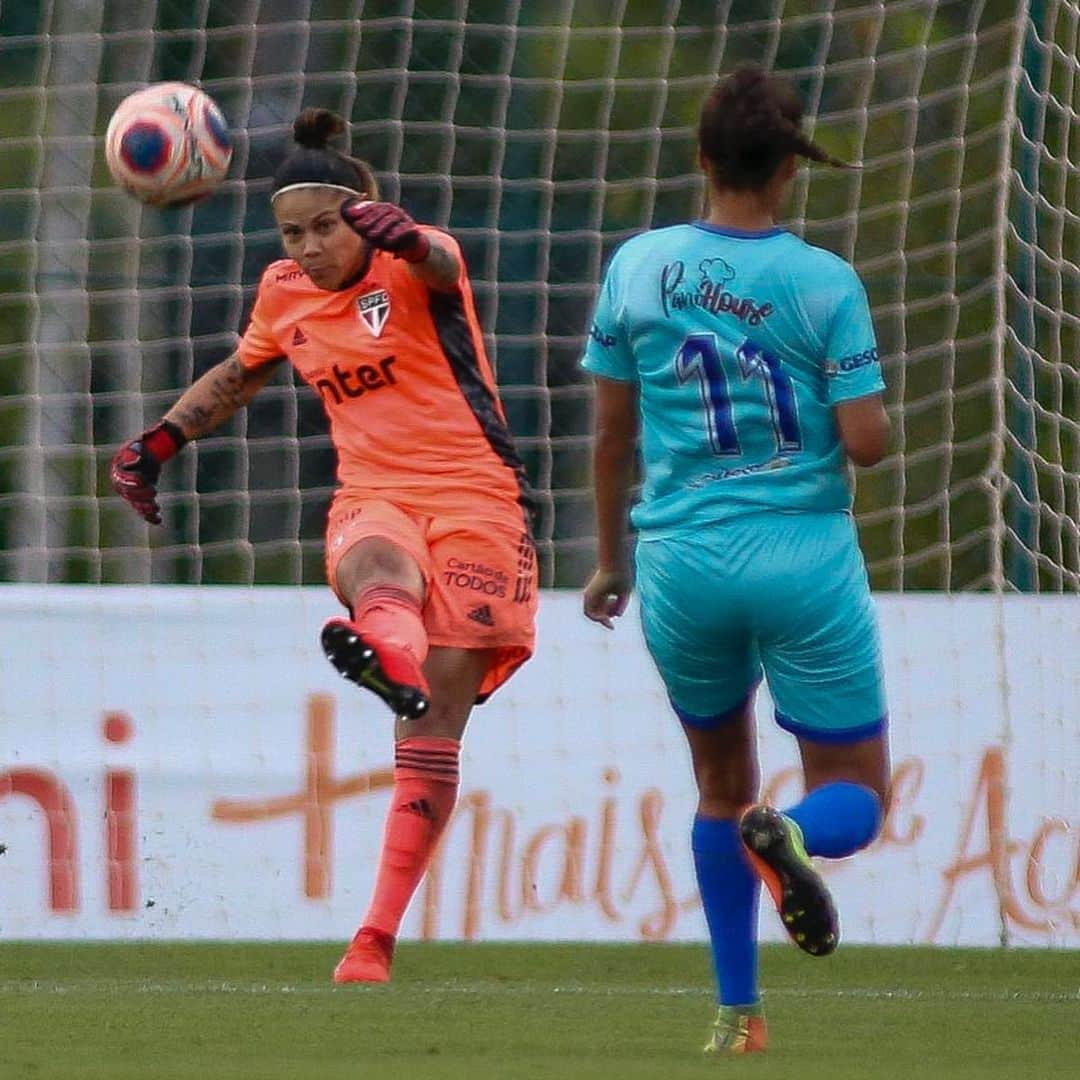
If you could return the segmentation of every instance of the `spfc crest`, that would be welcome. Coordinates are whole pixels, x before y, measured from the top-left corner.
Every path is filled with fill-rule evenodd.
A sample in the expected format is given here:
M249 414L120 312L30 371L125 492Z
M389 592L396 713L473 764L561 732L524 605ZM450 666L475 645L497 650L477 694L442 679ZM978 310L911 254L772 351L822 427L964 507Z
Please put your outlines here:
M357 301L358 314L375 338L380 336L390 313L390 299L387 290L378 290L359 297Z

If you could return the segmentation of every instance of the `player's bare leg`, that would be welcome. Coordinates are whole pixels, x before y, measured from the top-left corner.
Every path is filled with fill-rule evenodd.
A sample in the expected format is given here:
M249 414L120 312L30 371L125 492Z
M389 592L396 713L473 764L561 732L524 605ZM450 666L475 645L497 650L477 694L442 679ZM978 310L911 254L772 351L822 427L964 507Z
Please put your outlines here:
M887 809L890 791L890 760L886 735L883 733L864 740L843 744L814 742L804 738L799 740L806 789L808 793L834 782L848 782L861 785L876 793L882 804L883 809Z
M451 814L457 798L460 743L472 706L492 659L487 651L432 647L423 670L431 689L430 708L419 719L398 718L395 728L395 779L373 895L363 923L334 972L334 981L340 983L389 981L395 941L403 915L428 866Z
M321 631L321 644L328 659L342 676L376 694L399 716L414 720L424 715L429 706L430 689L421 668L429 650L420 610L425 590L423 577L413 558L388 539L373 536L357 542L342 558L337 571L337 592L350 600L351 616L330 618Z

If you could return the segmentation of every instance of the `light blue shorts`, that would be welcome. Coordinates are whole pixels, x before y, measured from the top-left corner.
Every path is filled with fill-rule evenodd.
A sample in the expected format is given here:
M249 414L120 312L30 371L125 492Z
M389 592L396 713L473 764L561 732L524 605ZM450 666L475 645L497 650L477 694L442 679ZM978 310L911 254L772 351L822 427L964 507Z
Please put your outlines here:
M694 727L711 728L736 714L764 675L775 704L779 726L797 735L817 742L854 742L881 733L887 720L878 626L854 522L848 513L752 514L683 534L659 538L639 537L635 559L645 639L681 721Z

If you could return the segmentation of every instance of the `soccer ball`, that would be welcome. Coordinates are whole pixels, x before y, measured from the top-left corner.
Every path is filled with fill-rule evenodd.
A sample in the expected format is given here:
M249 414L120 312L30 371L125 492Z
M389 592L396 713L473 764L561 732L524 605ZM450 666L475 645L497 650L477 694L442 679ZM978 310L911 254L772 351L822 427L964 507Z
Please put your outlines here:
M107 127L105 147L106 162L114 180L139 200L154 207L176 207L207 196L222 179L231 160L232 148L224 116L214 101L204 91L184 83L172 82L151 85L128 96L119 104Z

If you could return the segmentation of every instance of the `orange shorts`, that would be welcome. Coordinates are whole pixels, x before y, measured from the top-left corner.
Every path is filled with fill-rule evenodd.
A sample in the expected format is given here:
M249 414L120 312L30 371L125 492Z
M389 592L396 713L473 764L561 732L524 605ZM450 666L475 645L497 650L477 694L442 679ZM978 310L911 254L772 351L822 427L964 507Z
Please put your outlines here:
M519 527L503 524L442 516L427 516L402 509L391 502L339 490L329 511L326 540L326 579L347 608L350 602L336 591L337 568L344 554L359 541L371 537L385 538L405 550L418 564L427 585L422 614L430 645L492 651L493 660L478 693L478 701L486 698L532 655L535 645L535 621L538 599L538 569L534 544L523 519Z

